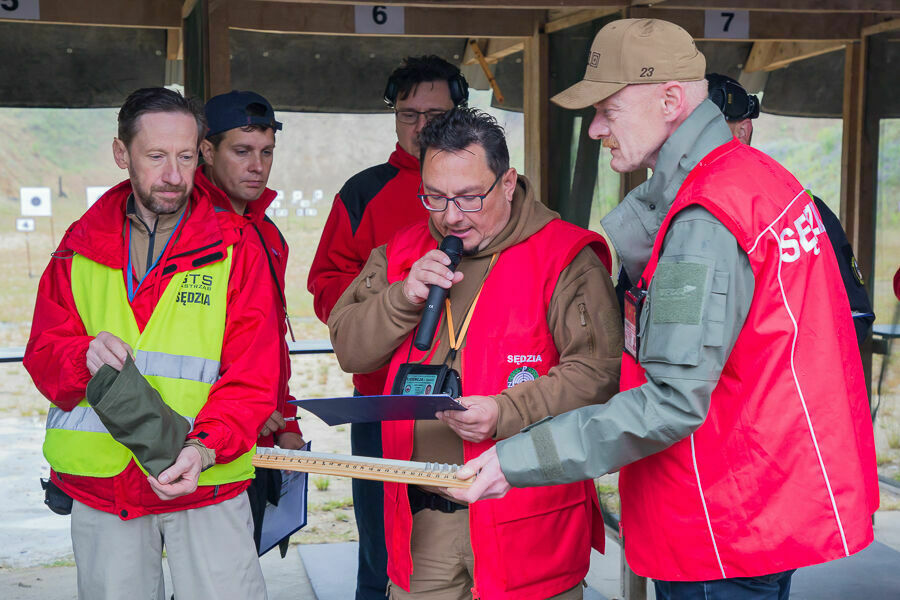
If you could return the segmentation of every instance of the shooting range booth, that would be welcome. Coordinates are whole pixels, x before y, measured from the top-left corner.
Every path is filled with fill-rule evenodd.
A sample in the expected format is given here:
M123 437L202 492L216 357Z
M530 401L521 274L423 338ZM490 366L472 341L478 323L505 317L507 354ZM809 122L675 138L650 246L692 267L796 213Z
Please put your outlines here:
M99 0L0 0L0 52L7 58L0 66L0 107L118 107L130 92L140 87L181 84L188 95L206 98L235 89L252 89L269 98L277 111L375 113L387 111L382 96L386 77L406 55L437 54L461 67L472 88L493 90L492 106L524 113L524 173L535 184L539 197L565 219L587 227L598 173L601 144L586 135L594 110L567 111L550 104L549 97L581 79L594 33L614 19L653 17L677 23L692 35L707 58L708 70L736 77L751 93L763 92L761 111L780 115L841 118L843 122L840 167L840 217L872 296L874 273L880 122L900 115L897 72L900 65L900 0L595 0L383 0L376 2L333 0L133 0L124 3ZM645 171L620 176L620 197L647 178ZM641 581L632 574L625 582L626 598L644 598ZM863 346L863 366L871 386L872 339Z

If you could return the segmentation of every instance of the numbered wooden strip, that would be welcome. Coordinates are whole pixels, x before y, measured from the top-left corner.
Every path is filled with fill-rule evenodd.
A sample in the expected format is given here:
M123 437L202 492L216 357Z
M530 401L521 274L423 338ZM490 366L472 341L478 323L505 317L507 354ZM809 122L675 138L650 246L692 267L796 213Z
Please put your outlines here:
M469 487L475 479L461 480L456 477L458 465L393 460L353 456L267 448L258 448L252 464L257 467L279 469L363 479L445 487Z

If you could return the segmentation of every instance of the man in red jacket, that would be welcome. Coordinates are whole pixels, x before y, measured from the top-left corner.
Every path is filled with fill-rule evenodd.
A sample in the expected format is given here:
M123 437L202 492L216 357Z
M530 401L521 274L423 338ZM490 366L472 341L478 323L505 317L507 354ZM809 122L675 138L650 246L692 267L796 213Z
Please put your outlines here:
M461 478L480 470L472 489L452 494L468 501L502 496L510 488L583 480L620 469L621 527L625 556L635 573L655 579L658 599L788 599L793 570L856 553L873 541L872 515L879 504L872 425L856 337L836 258L811 195L774 159L734 139L717 106L707 98L706 62L686 30L657 19L622 19L606 25L594 38L584 79L552 99L566 109L596 108L589 134L611 150L611 167L618 172L652 168L653 177L633 190L602 222L634 287L626 293L625 340L620 391L605 404L571 411L502 442L461 469Z
M265 268L270 272L279 300L279 338L281 342L281 359L278 375L278 407L264 424L257 442L258 446L271 447L275 444L284 449L301 449L304 444L297 421L285 421L284 417L296 417L296 406L288 403L291 366L286 336L289 328L286 306L285 277L289 248L277 225L264 213L277 194L266 186L273 162L275 146L275 133L283 127L275 118L274 111L266 98L253 92L235 90L212 98L204 106L209 131L199 147L205 164L196 170L195 181L197 188L208 193L215 207L243 216L246 235L258 236L266 251ZM255 525L255 542L259 546L262 519L268 497L272 494L277 498L280 487L280 471L260 468L248 492Z
M429 120L467 101L469 88L458 68L435 56L407 57L403 64L390 75L383 99L394 110L398 143L387 163L369 168L351 177L336 196L310 270L307 289L313 294L315 312L323 323L327 321L335 303L353 279L358 275L373 249L386 243L394 233L413 223L427 218L427 213L416 195L420 184L418 134ZM357 600L384 599L387 580L382 509L382 487L381 483L353 479L354 510L360 539ZM354 455L382 456L380 423L351 425L351 447ZM382 394L387 368L368 374L354 374L353 381L357 393L364 395Z
M242 235L240 217L215 209L208 196L193 185L199 142L207 126L201 109L175 92L160 87L136 90L120 109L118 136L113 143L114 160L130 177L108 192L69 228L41 279L24 363L39 390L51 401L44 447L54 483L72 498L72 534L80 599L113 599L129 597L164 598L161 558L164 545L178 598L265 598L265 585L254 547L247 489L253 475L252 450L260 428L275 408L277 379L259 376L280 359L275 294L259 237ZM131 358L168 406L192 425L175 463L156 478L147 475L128 449L114 440L85 398L88 381L104 365L120 370Z

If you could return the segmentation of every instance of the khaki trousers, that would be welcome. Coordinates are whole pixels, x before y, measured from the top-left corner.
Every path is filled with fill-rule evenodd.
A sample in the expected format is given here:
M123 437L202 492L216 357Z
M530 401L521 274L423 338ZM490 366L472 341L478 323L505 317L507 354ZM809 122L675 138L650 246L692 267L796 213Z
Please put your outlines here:
M409 593L390 581L389 586L391 600L472 600L474 557L471 547L468 510L460 510L453 513L444 513L434 510L424 509L414 514L411 541L411 550L413 566ZM578 584L571 589L552 597L552 600L583 600L583 584Z
M114 514L98 511L74 500L71 518L71 532L77 570L78 596L80 600L118 600L125 598L165 600L162 553L165 546L176 600L207 599L266 600L266 588L252 536L252 523L247 492L218 504L198 508L146 516L124 521Z

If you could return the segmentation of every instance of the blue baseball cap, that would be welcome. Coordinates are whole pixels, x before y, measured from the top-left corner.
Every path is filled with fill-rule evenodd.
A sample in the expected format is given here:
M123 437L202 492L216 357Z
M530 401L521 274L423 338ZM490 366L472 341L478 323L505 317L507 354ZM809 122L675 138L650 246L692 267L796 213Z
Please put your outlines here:
M275 120L274 110L269 102L262 96L254 92L233 90L231 92L215 96L208 101L205 106L205 113L209 129L206 135L208 137L233 129L250 125L258 125L278 130L282 130L282 123Z

